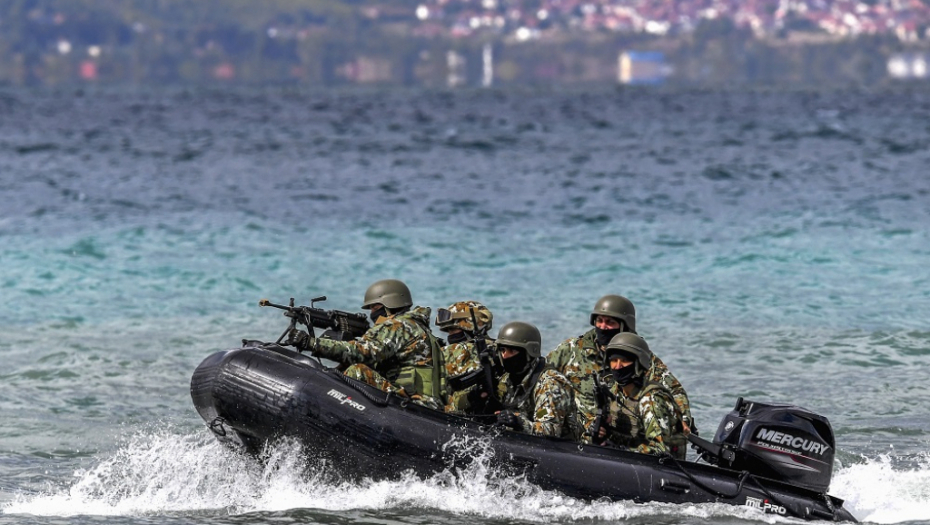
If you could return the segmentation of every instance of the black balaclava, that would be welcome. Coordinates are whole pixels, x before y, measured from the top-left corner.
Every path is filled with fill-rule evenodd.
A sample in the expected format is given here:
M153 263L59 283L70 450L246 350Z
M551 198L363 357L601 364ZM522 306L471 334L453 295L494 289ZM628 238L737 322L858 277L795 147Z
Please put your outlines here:
M506 359L501 358L503 369L514 378L514 383L517 383L521 381L528 367L528 355L525 349L520 348L518 354Z
M373 307L370 311L369 316L372 322L376 322L380 317L388 315L385 307L383 305L377 309Z
M620 328L603 330L599 328L595 327L596 335L596 341L598 345L602 346L606 346L614 336L624 331L624 326L622 322Z
M623 386L632 383L642 384L642 378L637 376L637 357L632 353L616 349L608 349L605 358L605 367L609 369L614 380L618 385ZM633 361L630 365L617 369L610 368L610 359L614 356L620 356Z
M611 369L611 373L615 381L618 385L623 386L635 381L636 377L636 365L635 363L619 369Z

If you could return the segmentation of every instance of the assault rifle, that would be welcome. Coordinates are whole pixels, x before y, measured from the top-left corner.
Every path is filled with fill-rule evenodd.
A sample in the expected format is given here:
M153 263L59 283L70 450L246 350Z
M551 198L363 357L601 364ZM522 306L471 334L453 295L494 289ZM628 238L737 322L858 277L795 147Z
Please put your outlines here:
M288 329L275 341L278 345L295 328L298 323L306 326L310 337L315 337L314 327L325 329L325 332L319 337L342 341L348 341L362 336L369 328L369 321L365 314L334 310L326 310L313 306L317 302L325 301L327 296L322 296L311 299L311 306L294 306L294 298L290 299L289 305L284 305L273 303L264 298L259 301L259 307L268 306L283 310L285 316L291 319Z
M471 313L473 326L475 327L473 342L478 355L481 366L477 369L467 373L447 378L447 383L453 392L476 386L478 392L487 393L484 406L480 408L483 413L492 413L502 408L502 404L496 393L495 371L497 368L492 359L491 352L487 345L486 335L488 330L486 326L479 330L474 309Z
M609 432L609 426L606 421L608 415L610 402L612 397L607 386L601 382L597 373L593 373L594 385L594 390L596 399L597 407L595 418L591 425L586 432L592 443L600 444L607 440L606 436L602 441L599 436L601 429L606 428Z

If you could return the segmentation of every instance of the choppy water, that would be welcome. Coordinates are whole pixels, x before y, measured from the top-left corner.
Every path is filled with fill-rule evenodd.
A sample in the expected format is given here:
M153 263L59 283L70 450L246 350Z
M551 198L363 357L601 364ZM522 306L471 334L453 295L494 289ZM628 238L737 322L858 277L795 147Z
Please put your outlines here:
M283 317L257 307L258 298L307 300L325 293L328 307L355 310L372 280L396 276L411 285L416 303L436 308L469 297L489 304L499 325L519 318L539 325L547 348L586 329L587 310L604 293L621 293L636 302L640 332L686 385L701 428L712 430L738 397L798 404L829 417L837 434L839 455L831 493L844 499L857 517L875 523L930 523L930 397L925 394L930 358L930 93L920 91L792 93L623 90L592 91L306 92L232 91L0 92L0 523L448 523L769 523L783 520L728 506L676 506L574 501L484 469L420 480L342 484L312 460L313 453L281 445L266 468L217 447L192 407L188 392L190 372L211 351L236 346L242 337L272 339L284 328Z

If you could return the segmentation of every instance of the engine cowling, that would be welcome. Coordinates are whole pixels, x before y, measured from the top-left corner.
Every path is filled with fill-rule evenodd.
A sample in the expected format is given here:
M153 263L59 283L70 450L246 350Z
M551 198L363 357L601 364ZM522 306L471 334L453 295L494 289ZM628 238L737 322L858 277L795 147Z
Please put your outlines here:
M835 440L832 428L827 418L800 407L784 404L766 404L740 399L733 410L724 417L719 426L713 440L724 452L719 460L722 465L737 470L745 470L757 475L778 480L824 493L828 490L832 475L835 452Z

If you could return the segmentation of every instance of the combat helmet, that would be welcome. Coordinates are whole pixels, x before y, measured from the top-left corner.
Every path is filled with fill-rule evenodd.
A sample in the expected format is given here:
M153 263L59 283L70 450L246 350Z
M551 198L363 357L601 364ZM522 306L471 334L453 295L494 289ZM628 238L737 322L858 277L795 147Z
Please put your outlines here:
M502 346L518 347L524 349L530 359L537 359L541 357L541 335L538 329L534 326L528 323L516 321L505 324L499 331L497 341L498 349Z
M642 375L651 368L652 364L653 354L645 340L639 335L629 332L623 332L614 336L606 347L604 367L609 368L610 357L620 354L632 359L636 368L634 375L638 377Z
M453 304L446 308L441 308L437 311L436 322L437 327L442 331L447 332L454 328L458 328L472 334L477 330L474 325L477 321L477 329L483 332L491 329L493 316L490 310L482 304L476 301L461 301Z
M389 279L378 281L370 285L365 293L362 309L371 309L372 305L380 303L390 310L395 310L412 306L411 294L408 287L401 280Z
M590 323L593 327L598 316L605 316L614 318L623 321L628 331L635 333L635 308L632 302L628 299L622 296L616 295L605 295L597 301L592 311L590 318Z

